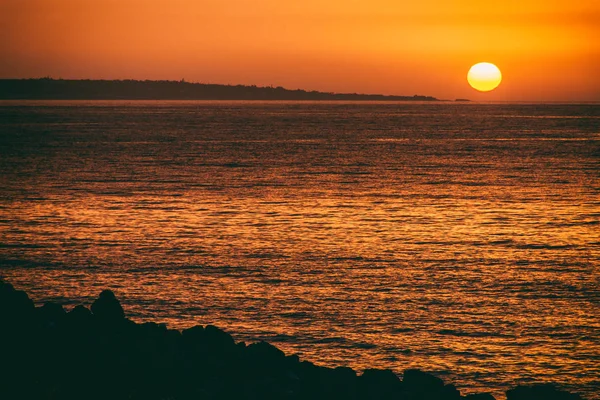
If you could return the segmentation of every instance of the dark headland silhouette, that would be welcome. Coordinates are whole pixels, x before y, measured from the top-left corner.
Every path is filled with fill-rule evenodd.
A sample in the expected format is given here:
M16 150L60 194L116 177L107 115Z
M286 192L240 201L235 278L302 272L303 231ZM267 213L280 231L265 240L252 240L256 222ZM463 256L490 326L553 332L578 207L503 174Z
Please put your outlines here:
M254 86L190 83L185 81L117 80L69 80L45 78L38 79L0 79L0 99L41 99L88 100L114 100L118 99L131 100L281 100L352 100L407 101L439 101L436 97L418 95L410 96L401 96L372 94L338 93L286 89L282 87L260 87Z
M495 400L491 394L474 394L462 396L454 385L445 383L439 378L416 369L405 370L401 379L391 370L368 369L359 375L348 367L326 368L301 360L295 355L286 355L279 349L265 342L249 344L236 343L230 335L215 326L197 326L181 331L168 329L165 325L151 322L139 324L129 320L112 291L104 290L91 306L91 310L79 304L68 312L59 304L49 302L37 308L27 294L0 280L0 336L1 350L0 399L118 399L150 400L169 399L272 399L301 400L324 399L469 400ZM581 396L562 391L549 384L530 386L521 386L507 391L507 400L581 400Z

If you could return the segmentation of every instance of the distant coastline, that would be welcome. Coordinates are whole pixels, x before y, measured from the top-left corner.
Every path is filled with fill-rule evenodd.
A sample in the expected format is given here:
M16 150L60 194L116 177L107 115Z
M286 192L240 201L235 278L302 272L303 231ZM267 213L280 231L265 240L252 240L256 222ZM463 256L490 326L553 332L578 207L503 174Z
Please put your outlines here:
M69 80L46 78L37 79L0 79L0 99L5 100L159 100L342 100L359 101L363 100L378 101L441 101L435 97L422 95L404 96L373 94L339 93L287 89L282 87L264 87L256 86L192 83L184 81L122 80Z

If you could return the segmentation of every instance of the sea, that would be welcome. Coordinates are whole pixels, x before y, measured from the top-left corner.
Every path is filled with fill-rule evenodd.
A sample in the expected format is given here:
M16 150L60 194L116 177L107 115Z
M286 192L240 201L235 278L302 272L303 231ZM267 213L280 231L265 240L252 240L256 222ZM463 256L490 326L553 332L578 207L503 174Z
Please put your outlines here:
M503 400L505 390L520 384L552 382L587 399L600 399L600 104L523 104L454 102L71 101L1 101L0 106L0 277L28 293L38 305L51 300L70 308L77 304L89 305L103 289L113 289L131 320L165 322L170 329L214 324L246 343L264 340L317 365L391 369L400 375L407 368L420 368L456 385L462 394L488 392Z

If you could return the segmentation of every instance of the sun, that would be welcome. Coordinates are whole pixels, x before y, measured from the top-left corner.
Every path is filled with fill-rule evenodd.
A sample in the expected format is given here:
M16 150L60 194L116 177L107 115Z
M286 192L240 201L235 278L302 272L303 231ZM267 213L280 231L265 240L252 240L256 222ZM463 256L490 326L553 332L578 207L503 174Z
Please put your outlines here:
M482 62L476 64L471 67L467 75L467 79L470 85L476 90L484 92L490 91L498 87L502 80L502 75L498 67L492 63Z

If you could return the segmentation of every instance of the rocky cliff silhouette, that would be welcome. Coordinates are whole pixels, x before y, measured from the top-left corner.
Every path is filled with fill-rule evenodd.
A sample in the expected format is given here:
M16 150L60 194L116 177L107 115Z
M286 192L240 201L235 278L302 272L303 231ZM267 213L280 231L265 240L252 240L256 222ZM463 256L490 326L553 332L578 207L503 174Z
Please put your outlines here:
M68 312L59 304L49 302L37 308L27 294L0 280L0 341L2 345L0 383L0 399L18 399L231 399L317 399L480 400L495 400L491 394L474 394L462 396L455 386L425 372L414 369L405 370L402 379L390 370L368 369L359 375L348 367L324 368L299 359L297 355L287 355L273 345L263 342L250 344L236 343L230 335L215 326L197 326L181 331L169 329L164 325L151 322L138 324L129 319L112 291L104 290L91 306L91 310L79 304ZM562 391L551 385L520 386L507 392L507 400L581 400L580 396Z

